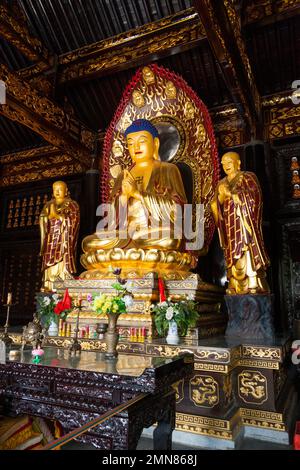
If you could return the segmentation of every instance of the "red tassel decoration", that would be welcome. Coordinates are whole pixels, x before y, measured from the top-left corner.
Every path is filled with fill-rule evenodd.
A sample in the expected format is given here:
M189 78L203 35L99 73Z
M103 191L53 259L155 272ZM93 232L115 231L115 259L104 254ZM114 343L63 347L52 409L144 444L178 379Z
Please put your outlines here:
M162 302L166 301L165 289L164 280L161 278L159 278L158 281L158 285L160 297L160 302Z
M68 289L66 289L64 295L63 300L58 302L54 309L54 313L58 315L60 315L64 310L68 310L71 309L72 304L72 300L69 294Z

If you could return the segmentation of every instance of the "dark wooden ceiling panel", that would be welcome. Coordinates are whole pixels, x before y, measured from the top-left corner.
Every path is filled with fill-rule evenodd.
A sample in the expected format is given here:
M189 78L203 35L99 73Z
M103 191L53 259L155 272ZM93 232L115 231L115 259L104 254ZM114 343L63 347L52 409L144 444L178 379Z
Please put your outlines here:
M7 66L8 65L10 69L15 70L21 69L30 66L32 63L19 52L16 48L0 37L0 61L4 62Z
M52 53L61 54L104 39L157 20L192 6L192 0L53 0L18 0L24 11L30 23L35 34L42 40L44 44Z
M182 76L209 108L216 106L222 106L232 101L219 67L214 58L209 45L208 41L204 40L198 47L190 50L183 53L174 55L158 61L158 63L175 72Z
M90 128L96 131L106 129L114 114L127 84L135 72L135 70L124 71L117 74L69 87L65 90L69 102L73 107L77 116L80 116L81 120L85 122Z
M290 89L293 81L299 79L300 75L300 16L296 16L287 20L272 24L264 27L246 31L246 39L248 52L256 78L258 88L261 95L265 95Z
M19 150L45 144L45 141L39 136L25 127L19 124L9 120L2 116L0 116L0 155L3 154L8 153L12 150Z

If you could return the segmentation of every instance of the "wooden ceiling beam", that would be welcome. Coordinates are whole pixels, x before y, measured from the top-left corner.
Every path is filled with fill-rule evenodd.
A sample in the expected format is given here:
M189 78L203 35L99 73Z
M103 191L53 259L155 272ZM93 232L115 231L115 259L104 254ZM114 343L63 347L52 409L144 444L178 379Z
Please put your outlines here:
M151 61L196 47L206 37L205 32L198 15L192 8L154 22L147 24L138 28L81 48L71 52L61 55L57 59L57 66L56 85L63 85L73 82L93 79L119 71L129 69ZM35 65L19 72L23 78L30 79L40 73L39 66Z
M5 83L6 89L6 104L0 105L0 114L29 128L41 136L49 143L63 150L66 154L70 155L88 167L91 161L91 156L95 148L95 142L98 135L91 131L84 125L74 118L73 114L68 113L54 102L41 94L15 73L10 72L6 65L0 63L0 79Z
M14 3L10 9L2 2L0 5L0 36L14 46L26 57L33 62L39 62L42 69L46 69L53 65L53 58L49 52L38 38L32 36L21 10L16 10L16 4Z
M288 19L288 18L300 15L300 5L299 0L251 0L244 6L243 17L243 27L250 29L264 27L264 26Z
M257 88L241 32L241 27L240 22L233 4L231 0L225 0L221 2L218 0L194 0L194 6L199 15L206 32L207 37L213 52L220 66L224 79L242 118L248 130L253 137L257 137L258 125L261 121L261 100Z

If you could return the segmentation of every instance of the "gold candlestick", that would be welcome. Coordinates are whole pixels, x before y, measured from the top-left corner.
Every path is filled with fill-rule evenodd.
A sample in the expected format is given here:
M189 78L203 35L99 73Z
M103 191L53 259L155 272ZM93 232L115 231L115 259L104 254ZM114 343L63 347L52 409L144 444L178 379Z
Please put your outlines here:
M75 353L76 355L77 351L80 355L82 349L80 343L78 342L79 322L79 318L81 310L82 310L81 300L80 298L77 308L77 314L75 332L74 336L72 340L72 343L69 349L70 354L71 353Z
M11 345L12 341L12 340L8 334L9 322L10 313L10 309L13 305L17 305L11 303L11 297L9 298L8 296L8 303L3 306L7 308L7 310L6 321L4 327L4 334L1 338L1 339L6 345L7 346Z

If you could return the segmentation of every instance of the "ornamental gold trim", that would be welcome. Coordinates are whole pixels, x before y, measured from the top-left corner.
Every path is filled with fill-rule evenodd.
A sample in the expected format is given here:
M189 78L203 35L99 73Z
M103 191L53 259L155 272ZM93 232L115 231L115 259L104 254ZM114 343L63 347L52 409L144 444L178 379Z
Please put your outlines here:
M174 346L174 347L166 345L162 345L158 346L149 344L146 344L146 354L155 355L157 355L163 357L174 357L186 352L192 354L193 354L193 351L189 349Z
M44 169L42 168L36 171L31 171L14 175L1 177L0 187L4 187L13 186L18 184L31 182L43 180L59 176L65 176L79 174L86 170L87 167L78 162L73 162L70 164L64 165L57 167L51 167Z
M248 370L244 370L238 374L238 394L241 399L246 403L255 404L261 404L268 400L267 378L263 374L258 371Z
M249 419L253 418L254 419L258 419L271 421L278 422L283 422L283 414L279 413L266 411L256 410L244 408L240 408L240 414L242 418Z
M280 366L278 362L272 361L253 360L247 359L239 359L235 365L235 367L240 366L253 367L265 369L279 370Z
M229 350L225 350L220 348L219 350L205 349L197 349L194 353L195 357L200 360L212 362L220 362L229 363L230 361L230 352Z
M178 423L176 421L175 429L179 431L187 432L192 433L198 435L203 435L211 437L223 439L228 440L232 440L233 438L232 432L213 430L215 429L210 429L203 427L197 426Z
M221 419L194 415L182 413L176 413L176 423L182 423L182 424L186 423L192 425L204 426L210 428L216 428L220 430L228 430L229 432L231 425L231 420L223 420Z
M250 358L272 359L280 361L282 360L282 356L281 349L279 348L266 347L246 346L242 346L242 354L243 358L249 357Z
M12 153L5 154L1 156L1 162L2 164L6 164L14 162L18 162L24 160L28 160L32 159L39 158L42 156L44 157L45 155L56 154L60 153L60 150L53 146L49 145L41 147ZM38 161L41 163L41 160Z
M252 419L248 420L249 419L243 419L243 424L245 425L262 428L265 429L272 429L278 431L286 431L286 427L284 423L274 423L265 421L263 422L256 420Z
M106 343L101 341L93 340L87 341L89 340L80 339L78 340L82 348L82 350L97 350L101 352L107 351L106 350ZM48 346L55 346L61 348L68 348L71 346L73 339L71 338L54 337L50 337L48 336L45 340L45 345Z
M182 402L184 398L184 380L181 380L172 385L172 386L175 391L175 396L176 404L178 404Z
M228 366L226 366L219 364L207 364L197 363L195 362L194 366L194 370L201 370L211 372L216 372L224 374L227 374L229 371L230 370Z
M222 420L213 418L209 418L201 416L192 415L181 413L176 413L176 430L218 438L222 439L233 440L238 433L242 424L238 411L233 416L230 420Z
M257 22L273 15L279 15L293 9L299 5L299 0L263 0L255 1L251 0L245 8L244 17L244 25L246 25Z
M189 382L189 397L191 401L197 407L212 408L216 406L220 401L219 390L219 385L217 381L211 376L205 375L195 375Z

